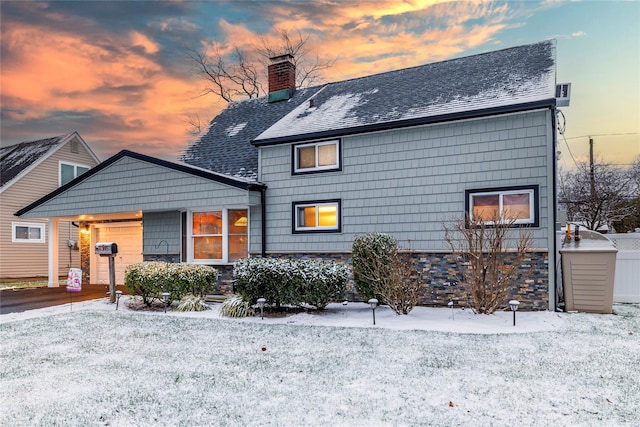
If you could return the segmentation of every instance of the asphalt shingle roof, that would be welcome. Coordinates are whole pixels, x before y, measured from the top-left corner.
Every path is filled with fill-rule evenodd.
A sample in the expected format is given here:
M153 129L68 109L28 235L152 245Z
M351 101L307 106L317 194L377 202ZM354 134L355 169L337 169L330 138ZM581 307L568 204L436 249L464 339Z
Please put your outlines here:
M188 148L180 159L184 162L225 174L242 178L257 179L258 161L257 146L285 142L292 142L430 122L490 111L555 102L555 40L543 42L358 78L300 90L289 100L268 104L266 97L232 103L212 121L208 133Z
M258 148L252 145L251 141L271 125L279 120L318 90L318 88L297 89L291 100L269 103L266 97L235 102L231 103L217 116L211 122L207 133L187 148L179 159L185 163L235 177L257 180L258 164Z
M3 187L14 179L24 170L47 155L51 151L58 147L58 145L65 141L68 135L61 135L54 137L27 142L24 142L9 146L0 149L0 188Z

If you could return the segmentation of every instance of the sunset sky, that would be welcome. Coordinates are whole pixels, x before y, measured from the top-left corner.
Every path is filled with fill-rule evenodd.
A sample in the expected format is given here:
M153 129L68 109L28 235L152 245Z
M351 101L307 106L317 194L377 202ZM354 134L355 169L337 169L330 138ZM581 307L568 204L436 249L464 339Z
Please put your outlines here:
M322 58L336 61L324 74L324 83L546 40L557 39L557 83L572 82L571 106L561 108L566 120L565 141L560 137L561 168L571 168L575 161L588 160L589 135L594 137L596 157L605 163L630 164L640 153L640 1L470 1L444 2L436 0L390 1L226 1L206 2L182 1L67 1L31 2L1 0L0 42L1 146L78 131L102 161L124 148L174 161L194 137L188 134L184 116L196 114L207 123L227 104L210 96L199 96L205 84L195 73L186 49L206 49L216 42L224 50L237 46L251 51L261 38L273 36L275 27L310 34L309 47Z

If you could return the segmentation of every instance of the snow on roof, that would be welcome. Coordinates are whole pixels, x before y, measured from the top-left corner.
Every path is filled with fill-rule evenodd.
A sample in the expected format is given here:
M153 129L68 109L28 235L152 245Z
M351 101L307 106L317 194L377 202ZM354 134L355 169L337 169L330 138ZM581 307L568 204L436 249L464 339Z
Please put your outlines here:
M55 149L63 142L66 141L70 134L32 141L23 142L0 149L0 188L3 188L19 176L24 171L33 165Z
M324 133L337 133L355 128L517 105L555 99L555 41L546 42L523 46L390 72L329 84L263 132L253 141L258 144L274 142L278 139L304 137L309 135L320 136Z

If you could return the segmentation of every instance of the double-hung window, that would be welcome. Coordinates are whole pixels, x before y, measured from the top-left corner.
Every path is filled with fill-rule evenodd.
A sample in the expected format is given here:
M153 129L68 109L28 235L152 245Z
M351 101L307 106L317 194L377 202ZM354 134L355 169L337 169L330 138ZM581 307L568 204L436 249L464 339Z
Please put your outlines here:
M248 256L248 209L222 209L203 212L192 212L191 217L191 222L189 239L191 244L193 262L231 262Z
M59 167L60 172L59 177L59 184L60 186L64 185L77 177L90 169L88 166L70 163L60 162Z
M491 225L497 222L513 222L514 225L524 225L539 226L538 201L538 186L526 186L524 187L514 187L474 190L466 190L466 209L469 219L476 222L481 221Z
M324 200L326 201L293 202L293 216L294 220L293 229L293 233L318 232L341 232L341 225L340 200Z
M293 174L328 171L340 170L340 145L339 140L326 141L294 145L292 149L293 165Z
M45 243L45 225L37 223L30 223L12 222L12 242L17 243Z

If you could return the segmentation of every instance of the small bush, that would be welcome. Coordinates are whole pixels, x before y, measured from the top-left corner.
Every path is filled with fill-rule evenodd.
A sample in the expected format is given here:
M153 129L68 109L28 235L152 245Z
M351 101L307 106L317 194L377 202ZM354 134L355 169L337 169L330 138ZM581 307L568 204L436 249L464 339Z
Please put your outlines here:
M344 299L349 273L347 265L321 260L287 260L268 258L246 258L236 262L234 266L235 288L244 299L253 303L259 298L265 298L268 304L278 307L283 305L296 306L310 305L323 310L329 302Z
M132 264L125 269L125 287L130 294L141 296L145 305L150 306L154 300L162 300L162 292L170 292L169 302L180 299L187 294L191 294L202 297L213 291L217 282L218 272L214 267L197 264L169 263L155 261Z
M381 233L370 233L362 236L357 236L353 245L352 259L354 272L354 279L358 293L366 300L376 298L388 306L397 314L408 314L417 304L420 292L423 286L419 281L411 277L415 270L407 261L402 259L396 239L389 235Z
M205 311L210 309L209 305L205 302L203 297L199 296L196 296L192 294L188 294L183 297L180 301L178 305L175 310L180 312L197 311Z
M226 317L238 318L252 316L256 313L255 312L250 303L238 295L234 295L222 302L220 309L220 315Z
M352 262L353 274L356 290L362 300L366 301L372 298L382 298L380 294L375 292L375 288L379 286L380 277L389 277L391 274L393 259L398 255L398 244L396 239L392 236L388 234L375 232L356 236L352 248Z

